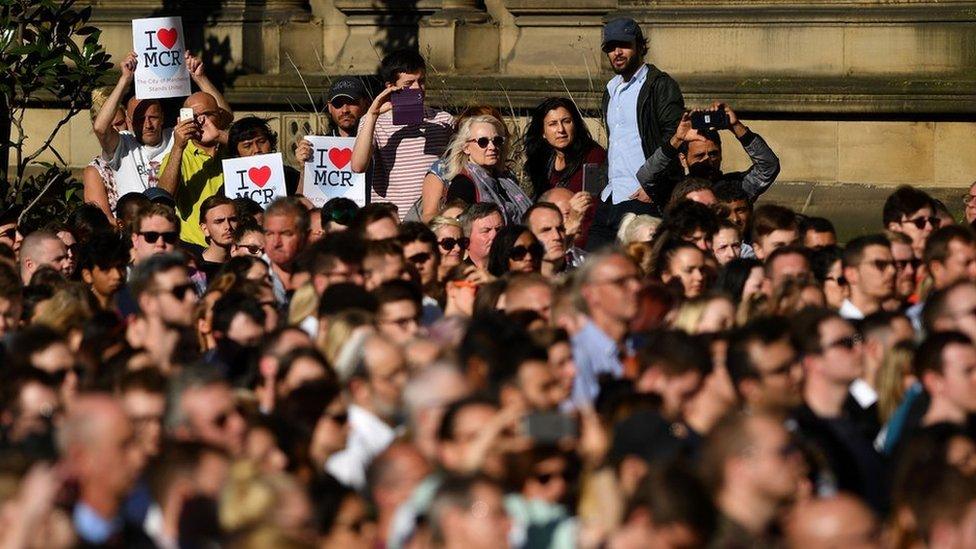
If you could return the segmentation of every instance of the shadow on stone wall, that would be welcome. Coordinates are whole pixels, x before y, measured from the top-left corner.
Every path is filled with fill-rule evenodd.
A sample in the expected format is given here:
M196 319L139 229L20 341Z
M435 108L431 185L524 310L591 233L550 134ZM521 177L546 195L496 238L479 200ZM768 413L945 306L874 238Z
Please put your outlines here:
M206 28L215 26L226 2L222 0L164 0L161 8L152 13L150 17L158 17L181 14L183 23L185 44L190 52L201 56L206 68L208 76L221 91L232 85L237 78L246 72L233 58L231 41L226 37L219 39L212 35L207 35ZM245 4L245 17L260 18L266 4L266 0L247 0Z

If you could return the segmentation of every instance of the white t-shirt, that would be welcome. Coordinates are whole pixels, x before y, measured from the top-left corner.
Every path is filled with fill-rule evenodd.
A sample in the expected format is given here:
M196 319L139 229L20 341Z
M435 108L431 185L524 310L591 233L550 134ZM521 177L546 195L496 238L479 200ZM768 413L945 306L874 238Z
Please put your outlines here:
M154 146L143 145L137 141L135 135L127 131L119 133L119 141L113 157L103 157L115 172L115 182L119 197L131 192L142 192L149 188L157 185L159 175L158 171L163 156L170 151L172 144L173 128L163 129L161 142Z

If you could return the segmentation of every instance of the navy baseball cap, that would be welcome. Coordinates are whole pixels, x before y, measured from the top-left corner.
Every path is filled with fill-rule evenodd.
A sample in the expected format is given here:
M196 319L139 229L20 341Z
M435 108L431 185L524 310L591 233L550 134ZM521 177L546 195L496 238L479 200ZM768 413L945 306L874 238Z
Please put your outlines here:
M175 200L169 192L159 187L150 187L142 193L153 203L163 204L175 208L176 205Z
M613 42L622 42L636 44L643 39L643 34L640 27L634 19L623 17L613 19L607 22L604 27L601 47L605 52L608 43Z
M370 97L360 77L352 76L344 76L334 81L328 92L328 101L330 102L339 97L346 97L355 101Z

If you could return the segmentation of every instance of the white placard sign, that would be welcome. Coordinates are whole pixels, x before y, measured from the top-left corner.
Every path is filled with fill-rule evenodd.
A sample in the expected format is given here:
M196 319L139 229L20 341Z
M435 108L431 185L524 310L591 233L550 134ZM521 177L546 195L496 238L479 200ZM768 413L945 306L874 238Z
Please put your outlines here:
M188 96L191 91L190 76L185 64L185 47L181 17L161 17L132 20L134 50L139 58L134 76L136 97L140 99L152 99Z
M321 207L330 199L340 197L349 198L361 207L366 205L367 190L365 173L354 173L351 168L351 159L355 138L346 137L305 136L313 147L312 161L305 163L304 176L304 195L317 207Z
M277 198L287 196L281 152L222 160L224 180L225 195L232 199L241 197L252 199L264 208Z

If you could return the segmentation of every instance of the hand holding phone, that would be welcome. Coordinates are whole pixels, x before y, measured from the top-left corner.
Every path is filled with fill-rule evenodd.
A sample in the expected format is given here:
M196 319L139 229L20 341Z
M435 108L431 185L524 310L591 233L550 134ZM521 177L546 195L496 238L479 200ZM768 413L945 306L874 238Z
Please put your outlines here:
M180 109L179 116L179 122L182 122L186 120L194 120L194 113L192 108L184 107Z
M715 110L695 111L691 113L691 121L693 129L699 131L712 131L728 129L730 124L728 115L724 109Z
M423 92L418 89L412 89L408 88L394 91L391 95L391 102L393 106L393 112L392 116L394 125L409 125L420 124L423 120Z

